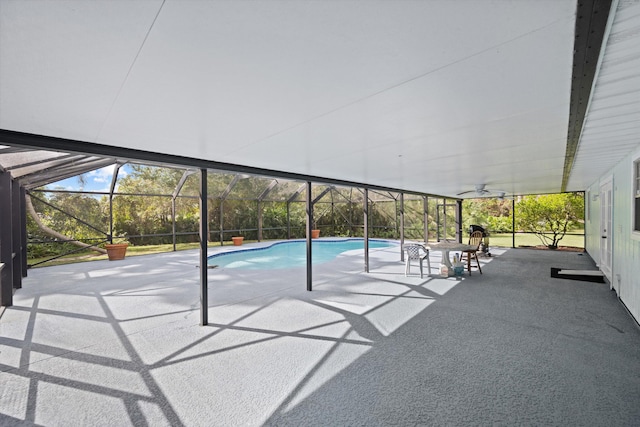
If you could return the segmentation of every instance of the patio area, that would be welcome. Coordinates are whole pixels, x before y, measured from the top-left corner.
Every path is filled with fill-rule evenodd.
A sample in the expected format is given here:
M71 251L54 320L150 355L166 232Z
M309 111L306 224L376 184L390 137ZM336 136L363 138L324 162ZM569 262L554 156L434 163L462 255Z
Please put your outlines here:
M405 277L397 247L370 251L370 273L363 273L362 253L342 256L332 262L314 267L314 292L305 291L305 268L271 271L209 270L209 326L199 327L199 275L197 250L133 257L117 262L102 261L32 269L0 319L0 425L95 425L248 426L446 425L635 425L640 418L640 330L607 284L550 278L550 268L595 269L587 254L492 248L493 258L481 258L483 274L475 272L460 279L438 277L439 253L431 253L432 275Z

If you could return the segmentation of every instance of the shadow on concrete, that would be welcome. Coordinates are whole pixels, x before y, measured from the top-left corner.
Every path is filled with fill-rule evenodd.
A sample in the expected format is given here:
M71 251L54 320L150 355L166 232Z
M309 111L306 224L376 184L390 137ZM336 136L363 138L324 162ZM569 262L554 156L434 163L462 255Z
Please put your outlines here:
M482 260L484 274L445 279L434 275L439 260L432 257L432 276L404 276L404 265L393 250L374 252L370 274L362 273L362 257L348 256L314 269L314 292L304 291L304 271L254 272L210 271L210 326L199 327L197 252L137 257L119 264L105 261L33 270L0 322L0 425L385 425L546 424L631 425L640 418L640 332L607 285L549 278L550 264L573 268L593 268L588 257L569 253L544 253L526 250L496 250L493 258Z

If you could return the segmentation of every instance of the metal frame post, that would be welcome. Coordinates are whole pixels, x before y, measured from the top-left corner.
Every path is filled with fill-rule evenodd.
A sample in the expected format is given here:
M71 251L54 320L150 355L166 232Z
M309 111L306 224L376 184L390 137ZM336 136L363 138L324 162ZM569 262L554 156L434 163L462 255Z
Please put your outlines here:
M296 200L297 198L301 193L303 191L307 188L307 182L301 184L298 188L287 200L287 238L291 240L291 234L290 213L290 204L297 201Z
M11 207L12 203L11 190L11 176L9 172L0 171L0 204L3 208L0 211L0 306L13 306L13 278L12 247L12 211Z
M366 187L364 190L363 214L364 216L364 229L363 233L364 239L364 254L365 272L369 273L369 231L368 227L369 221L368 215L369 216L368 190Z
M220 235L220 245L223 246L224 242L224 202L237 183L241 179L240 175L236 174L229 183L224 191L220 195Z
M585 192L582 192L583 202L583 220L585 220L588 218L587 213L587 208L588 198L586 190ZM585 253L586 251L587 245L586 226L586 221L583 227L583 249Z
M291 233L290 214L290 203L288 200L286 203L287 223L287 239L291 239Z
M174 189L172 196L172 233L173 251L177 251L176 222L176 200L185 183L189 176L195 173L193 170L185 170L180 180Z
M21 268L23 277L27 277L28 273L28 261L27 257L28 251L28 244L27 225L26 194L26 190L24 187L20 187L20 200L21 222L23 225L21 228L21 242L22 260L22 264Z
M109 244L113 244L113 231L114 227L113 216L113 193L110 193L109 198L109 233L107 237L108 242Z
M514 198L512 200L512 248L513 248L517 247L515 245L515 195Z
M394 207L395 231L395 235L399 238L397 239L401 239L401 233L400 228L401 230L400 219L398 213L398 199L394 197Z
M443 230L444 240L447 241L447 211L446 213L447 205L447 198L443 199Z
M311 191L312 189L312 185L310 181L307 181L306 186L306 228L307 260L306 258L307 264L306 268L307 276L307 282L306 287L307 291L312 291L312 241L311 232L313 224L313 208L312 195Z
M172 237L173 251L176 251L176 243L177 245L176 236L176 197L172 195L172 206L171 204L172 212Z
M200 169L200 189L199 193L200 201L200 273L200 326L208 325L208 275L207 252L208 231L207 188L207 169Z
M429 232L428 231L428 198L427 196L423 196L423 206L424 226L424 239L425 243L428 243Z
M403 248L404 242L404 232L405 224L404 219L405 221L404 214L404 193L400 192L400 200L399 219L400 225L399 223L400 244L401 242L400 249L400 257L401 261L404 261L404 252Z
M257 233L257 238L258 242L261 242L263 237L263 219L262 204L260 200L256 200L257 206L257 217L258 215L257 222L258 222L257 227L258 228Z
M349 217L349 232L348 236L351 237L356 233L356 230L354 226L354 219L353 214L354 216L353 195L353 190L352 188L352 193L350 194L349 203L349 211L348 209Z
M456 203L457 210L456 211L456 231L457 237L456 235L457 241L458 243L462 243L462 200L457 200Z
M11 205L12 227L12 257L13 287L14 289L18 289L22 287L22 273L21 275L22 265L21 229L27 225L21 222L20 201L20 187L18 181L12 180L11 185L11 196L12 200Z
M440 240L440 204L437 203L437 200L436 203L436 241L439 242Z
M275 188L278 183L277 179L273 179L269 185L265 189L258 197L257 200L258 227L258 238L259 243L263 238L263 210L264 204L263 202L268 194Z
M335 235L335 204L333 196L333 192L332 191L331 210L331 233L334 237Z
M116 164L113 172L112 179L109 192L109 231L108 240L109 244L113 244L113 232L114 228L113 215L113 200L117 178L120 169L122 165L120 164Z
M219 226L220 234L219 232L220 245L223 246L224 244L224 220L223 222L224 216L224 199L220 197L219 216Z

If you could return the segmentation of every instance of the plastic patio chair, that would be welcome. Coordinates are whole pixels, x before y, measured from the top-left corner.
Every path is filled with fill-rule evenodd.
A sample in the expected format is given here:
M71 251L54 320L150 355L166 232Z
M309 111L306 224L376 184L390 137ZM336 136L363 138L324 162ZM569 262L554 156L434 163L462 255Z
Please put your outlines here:
M470 275L471 273L471 260L475 258L478 270L482 275L482 272L477 253L479 250L483 237L483 233L480 231L474 231L470 236L468 244L476 247L476 249L462 251L461 258L461 262L465 255L467 259L467 269Z
M406 254L405 277L409 275L410 271L411 261L418 261L420 269L420 277L423 278L423 262L426 258L427 261L428 271L429 274L431 269L429 257L429 250L422 245L418 244L405 244L403 248Z

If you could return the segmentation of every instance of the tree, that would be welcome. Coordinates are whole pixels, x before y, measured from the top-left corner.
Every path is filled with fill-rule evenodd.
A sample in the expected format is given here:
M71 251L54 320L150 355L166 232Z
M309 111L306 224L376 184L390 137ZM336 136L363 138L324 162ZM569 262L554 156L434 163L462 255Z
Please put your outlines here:
M155 167L140 165L131 165L131 170L129 174L119 180L118 193L131 193L133 195L118 195L114 197L114 235L119 236L126 236L133 245L166 243L171 240L169 236L172 231L172 211L171 196L183 174L182 170L169 168ZM193 204L193 199L179 198L176 201L176 210L179 216L176 220L177 231L187 231L194 226L197 231L197 222L193 222L193 216L197 214L197 204ZM197 180L188 180L182 193L191 190L186 187L197 185ZM151 236L155 234L164 234L164 236ZM136 194L147 194L142 196Z
M584 198L583 193L563 193L524 197L518 203L516 209L516 220L521 230L535 233L542 243L552 249L557 248L559 242L569 230L577 228L579 223L584 220Z
M488 231L497 233L504 232L512 232L511 200L502 200L495 198L477 198L463 201L463 217L464 221L463 226L463 230L467 230L471 224L479 225L485 227Z
M52 237L56 240L36 245L30 244L29 257L33 258L61 254L75 250L68 245L74 245L84 249L89 249L105 254L105 250L80 240L87 240L91 243L95 243L96 230L76 219L83 213L89 213L87 220L93 220L93 227L99 227L105 220L100 216L99 201L86 196L74 194L56 193L47 203L56 202L60 206L58 210L47 204L37 200L40 210L43 214L38 214L33 205L31 195L26 195L26 207L30 215L27 219L27 229L30 238L41 239L44 234ZM46 194L40 195L46 200Z

